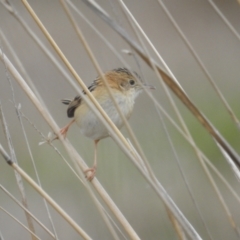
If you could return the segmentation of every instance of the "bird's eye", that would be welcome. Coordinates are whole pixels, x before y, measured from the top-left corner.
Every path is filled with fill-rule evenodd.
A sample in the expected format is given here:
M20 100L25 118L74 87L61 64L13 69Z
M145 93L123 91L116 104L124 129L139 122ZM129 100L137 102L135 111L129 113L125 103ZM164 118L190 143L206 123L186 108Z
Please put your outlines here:
M135 81L133 80L131 80L129 81L130 85L134 85L135 83Z

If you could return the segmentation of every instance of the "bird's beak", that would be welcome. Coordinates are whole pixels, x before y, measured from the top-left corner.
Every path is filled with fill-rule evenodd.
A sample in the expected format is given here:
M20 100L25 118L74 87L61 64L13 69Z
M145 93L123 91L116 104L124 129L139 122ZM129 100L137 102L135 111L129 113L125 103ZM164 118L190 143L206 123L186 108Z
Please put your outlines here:
M144 83L143 85L144 87L149 89L154 90L156 89L154 86L147 84Z

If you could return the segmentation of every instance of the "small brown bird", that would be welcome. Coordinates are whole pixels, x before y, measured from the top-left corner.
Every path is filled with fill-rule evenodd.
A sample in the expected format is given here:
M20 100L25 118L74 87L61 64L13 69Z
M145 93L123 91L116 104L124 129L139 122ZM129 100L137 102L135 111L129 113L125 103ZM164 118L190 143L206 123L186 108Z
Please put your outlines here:
M93 167L86 170L85 173L88 180L91 181L94 177L96 172L97 164L97 145L100 140L109 136L108 130L106 128L94 113L83 100L80 96L76 96L73 100L62 100L62 103L68 105L67 113L68 117L73 119L68 125L61 129L60 133L65 136L70 126L75 122L79 127L82 134L94 140L95 145L94 158L94 162ZM140 78L136 73L132 74L128 69L124 68L119 68L105 73L105 78L109 85L112 91L114 97L118 105L124 116L128 119L130 116L133 110L135 99L142 91L144 86L151 89L155 89L152 86L144 84L140 85L136 77ZM119 129L123 126L123 122L115 106L110 97L106 87L104 84L103 79L100 77L93 81L93 82L88 88L112 121Z

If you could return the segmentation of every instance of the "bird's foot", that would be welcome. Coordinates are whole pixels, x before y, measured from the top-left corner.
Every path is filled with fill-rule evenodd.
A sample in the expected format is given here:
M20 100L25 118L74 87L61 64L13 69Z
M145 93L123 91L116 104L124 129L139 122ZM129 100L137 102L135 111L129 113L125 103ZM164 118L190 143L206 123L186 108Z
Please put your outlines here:
M64 140L66 137L67 133L70 126L70 124L66 125L65 127L61 128L59 133L63 136ZM51 140L51 142L60 138L57 136L55 137Z
M92 168L88 168L88 169L84 171L85 175L85 176L87 179L87 180L91 182L92 180L95 176L96 172L96 168L94 165Z
M74 119L64 127L60 129L60 133L63 137L65 140L68 131L71 125L74 123L75 119ZM57 135L53 140L52 138L52 142L54 140L59 139L59 138Z
M60 134L65 138L66 138L67 132L69 128L68 124L67 126L64 127L60 129Z

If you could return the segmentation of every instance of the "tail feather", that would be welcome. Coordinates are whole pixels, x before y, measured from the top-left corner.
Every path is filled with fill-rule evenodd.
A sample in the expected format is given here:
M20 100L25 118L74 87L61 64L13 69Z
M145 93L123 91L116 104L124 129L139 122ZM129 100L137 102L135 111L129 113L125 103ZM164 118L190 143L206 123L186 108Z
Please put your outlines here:
M68 105L67 112L68 117L70 118L74 117L74 113L75 111L78 107L79 106L81 105L81 98L80 96L76 96L73 100L67 99L62 99L61 102L66 105Z
M69 105L72 101L73 100L67 99L62 99L61 102L66 105Z

